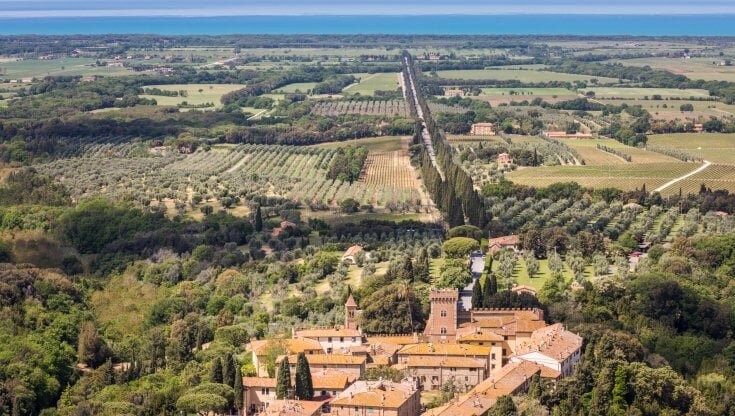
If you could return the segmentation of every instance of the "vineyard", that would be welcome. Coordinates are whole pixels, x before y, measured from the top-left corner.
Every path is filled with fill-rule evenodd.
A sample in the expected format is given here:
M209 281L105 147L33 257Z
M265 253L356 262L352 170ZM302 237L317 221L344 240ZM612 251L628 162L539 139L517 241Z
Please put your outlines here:
M329 101L320 101L315 104L311 113L324 116L333 116L345 114L376 115L379 116L392 116L396 115L403 116L410 116L409 107L405 100L333 100Z
M235 147L215 147L208 151L202 150L186 156L175 153L153 154L149 152L141 157L139 148L131 145L91 145L81 157L62 159L35 166L39 171L57 178L69 188L75 201L100 195L115 199L130 199L143 206L165 203L182 213L202 205L227 208L248 205L247 201L260 196L287 198L309 206L314 209L336 208L343 199L352 198L365 205L397 211L416 210L418 206L429 206L428 201L421 191L421 186L410 164L405 150L371 154L361 180L352 183L326 179L327 168L338 150L324 148L265 145L243 145Z
M431 202L423 190L422 185L417 177L417 173L411 165L406 148L397 151L383 152L374 152L369 154L358 185L364 186L368 189L377 191L377 193L363 194L363 202L366 198L372 205L379 205L379 201L387 201L389 209L394 210L405 201L411 201L415 208L422 206L430 209ZM408 141L403 140L405 147Z
M702 171L688 178L678 182L666 189L662 192L665 196L678 194L680 187L683 194L695 194L699 193L700 188L703 184L707 187L716 190L723 189L731 192L735 192L735 166L722 164L713 164Z
M645 184L646 188L650 190L662 185L675 178L685 175L693 170L693 163L673 162L671 163L649 163L645 164L629 163L618 165L613 169L608 166L547 166L525 169L511 172L506 175L507 179L520 184L539 187L547 186L556 182L574 181L584 186L593 188L612 187L624 190L631 190L640 189Z

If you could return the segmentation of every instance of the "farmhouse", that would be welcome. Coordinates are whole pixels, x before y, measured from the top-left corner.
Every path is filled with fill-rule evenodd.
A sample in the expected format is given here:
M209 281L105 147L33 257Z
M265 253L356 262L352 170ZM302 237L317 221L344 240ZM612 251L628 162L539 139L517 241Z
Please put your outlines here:
M481 123L476 123L472 124L470 132L471 135L496 135L494 123L484 122Z
M331 414L335 416L412 416L420 414L421 409L420 400L420 392L410 383L397 383L384 380L380 381L358 381L336 397L330 404Z
M513 164L514 161L510 154L503 152L505 153L501 153L497 155L496 163L500 166L505 166Z
M519 243L519 239L517 235L510 235L494 238L488 239L488 254L491 255L496 253L504 249L510 249L517 252L517 247Z
M363 253L366 259L370 259L370 254L364 251L363 246L355 245L348 248L342 256L342 261L351 264L356 264L357 262L356 260L359 253Z
M449 97L460 96L464 96L464 91L460 89L447 89L446 91L445 89L444 95Z
M273 237L278 237L285 229L290 227L295 229L296 225L296 224L292 222L288 221L281 221L279 227L273 228L272 233Z
M510 290L513 292L520 294L524 293L529 294L535 297L537 296L537 290L531 286L523 285L516 285Z
M360 331L356 329L333 329L326 328L322 329L306 329L293 332L293 338L312 340L318 342L322 347L325 353L330 354L334 352L339 351L345 354L349 352L350 348L354 347L358 347L363 345L362 335Z

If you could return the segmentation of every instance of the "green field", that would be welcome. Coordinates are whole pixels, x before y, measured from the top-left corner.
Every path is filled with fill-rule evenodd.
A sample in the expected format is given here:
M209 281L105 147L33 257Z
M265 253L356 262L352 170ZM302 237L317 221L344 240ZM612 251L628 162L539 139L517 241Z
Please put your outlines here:
M595 98L612 98L635 99L642 99L646 97L652 98L655 94L665 98L688 98L692 97L699 98L708 98L710 95L708 91L700 89L686 89L664 88L644 88L602 87L585 89L583 92L591 91L595 93Z
M220 98L225 94L245 87L245 85L239 84L173 84L169 85L151 85L143 87L145 88L158 88L162 90L173 91L185 90L189 96L183 97L172 97L152 95L141 95L141 97L156 99L158 105L175 106L185 101L190 104L194 105L208 103L214 103L217 108L221 106Z
M596 78L600 83L617 83L618 80L610 78L599 77L535 70L490 69L484 70L454 70L438 71L439 77L450 79L467 79L490 80L497 80L501 81L514 80L525 82L560 81L562 82L589 81Z
M707 133L684 133L680 134L675 134L653 135L649 136L648 143L668 147L680 149L692 154L703 158L714 163L729 164L735 164L735 134Z
M72 76L101 75L110 76L129 75L134 72L126 68L105 66L99 67L94 65L97 60L89 58L61 58L63 59L41 60L23 60L12 62L4 62L0 63L0 79L12 79L34 77L42 78L48 76Z
M278 89L274 90L275 92L286 93L294 93L298 91L304 93L311 90L317 83L315 82L306 82L304 83L294 83L286 85Z
M521 98L525 98L539 96L576 96L576 93L566 88L482 88L482 95L493 96L509 96Z
M735 82L735 66L720 66L722 58L693 58L689 59L679 58L651 57L650 58L622 59L609 61L629 66L649 66L653 68L666 70L696 80L700 79L709 81L716 80Z
M322 148L336 148L348 146L365 146L370 152L385 152L401 150L401 136L383 136L381 137L374 137L338 142L331 142L314 145L311 147Z
M713 117L731 117L735 116L735 105L723 103L719 101L699 100L661 100L626 99L622 100L606 100L603 102L618 105L625 104L635 106L640 106L651 114L654 119L673 120L677 119L682 120L696 120L702 117L706 118ZM690 112L681 112L680 107L685 104L693 105L694 111Z
M521 169L507 174L506 178L518 184L540 187L559 182L575 181L584 186L594 188L613 187L624 190L632 190L639 189L645 184L648 190L652 190L675 178L686 174L697 168L699 164L680 162L671 162L669 163L628 163L615 166L547 166Z
M671 186L661 193L665 196L669 196L678 194L680 188L683 194L697 194L702 184L714 190L719 190L723 189L731 192L735 192L735 165L725 164L713 164L704 170Z
M401 87L398 82L398 75L395 73L379 73L375 74L352 74L360 79L360 82L346 87L343 91L344 93L366 95L373 95L376 90L395 90Z

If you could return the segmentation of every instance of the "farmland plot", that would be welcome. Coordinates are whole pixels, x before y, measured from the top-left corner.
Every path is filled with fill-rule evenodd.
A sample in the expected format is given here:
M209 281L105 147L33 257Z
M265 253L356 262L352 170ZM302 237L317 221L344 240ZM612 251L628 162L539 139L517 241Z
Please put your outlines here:
M355 100L341 100L339 101L320 101L316 103L312 110L314 114L325 116L332 116L344 114L376 115L377 116L410 116L409 107L405 100L375 100L371 101Z
M369 152L359 183L368 189L362 196L362 203L378 204L381 200L394 205L400 204L409 201L418 202L423 206L429 206L430 202L424 190L416 172L410 162L407 150L408 144L408 139L403 139L404 146L401 150L385 152Z

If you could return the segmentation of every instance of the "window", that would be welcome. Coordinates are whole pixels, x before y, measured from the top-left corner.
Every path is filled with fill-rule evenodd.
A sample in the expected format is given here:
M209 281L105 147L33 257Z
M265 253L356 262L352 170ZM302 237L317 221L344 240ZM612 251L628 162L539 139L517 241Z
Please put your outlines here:
M445 310L441 310L440 315L442 317L446 317L447 315L447 311Z
M493 363L491 366L491 369L495 369L496 367L495 363L494 365Z
M469 377L467 376L465 376L465 381L468 382L469 381Z
M356 342L356 337L353 336L352 338L352 342Z
M340 342L344 342L344 337L340 337Z
M447 328L443 327L440 330L440 334L447 334Z
M332 341L332 337L328 337L328 342L331 343Z
M496 359L496 354L494 353L491 354L491 359L494 360Z

